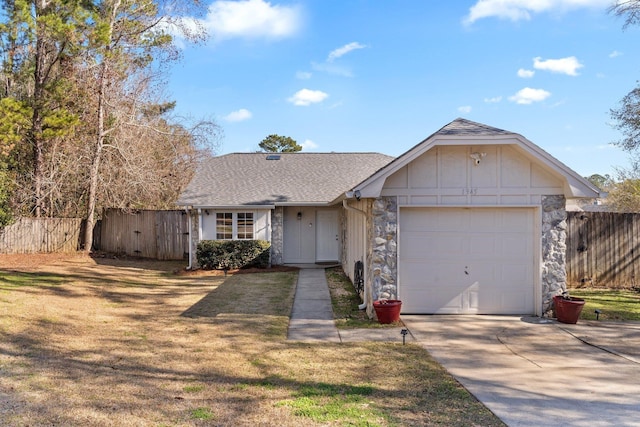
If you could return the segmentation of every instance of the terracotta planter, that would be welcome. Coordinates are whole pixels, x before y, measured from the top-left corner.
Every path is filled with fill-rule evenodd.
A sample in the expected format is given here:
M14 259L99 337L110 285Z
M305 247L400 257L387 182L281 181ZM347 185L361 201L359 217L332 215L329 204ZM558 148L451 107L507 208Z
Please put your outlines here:
M554 301L557 319L560 322L570 324L576 324L585 303L584 299L571 297L567 299L560 296L554 296Z
M379 322L379 323L384 324L388 324L398 322L400 318L400 314L402 302L399 300L380 300L372 302Z

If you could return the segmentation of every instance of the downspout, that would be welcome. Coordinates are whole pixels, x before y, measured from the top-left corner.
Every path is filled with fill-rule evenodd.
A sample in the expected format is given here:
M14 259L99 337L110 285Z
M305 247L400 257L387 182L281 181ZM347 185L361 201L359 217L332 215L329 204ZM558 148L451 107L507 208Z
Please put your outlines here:
M348 199L344 198L342 202L343 202L343 206L346 210L358 213L364 217L363 228L363 239L365 254L363 254L363 276L366 269L366 252L367 244L366 221L366 212L356 208L348 205ZM363 303L358 306L359 310L365 310L367 307L367 292L368 286L365 280L364 287Z

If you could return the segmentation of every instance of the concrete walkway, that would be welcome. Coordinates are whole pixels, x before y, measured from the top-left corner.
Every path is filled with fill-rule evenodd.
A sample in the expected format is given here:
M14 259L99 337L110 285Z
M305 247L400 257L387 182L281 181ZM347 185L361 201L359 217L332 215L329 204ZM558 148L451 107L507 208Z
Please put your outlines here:
M334 322L330 295L324 269L301 269L298 274L298 281L289 325L288 340L307 341L340 342L340 336Z
M345 342L380 341L389 342L402 342L402 327L377 328L338 330L335 325L330 295L324 268L304 268L299 270L297 286L288 331L288 339L295 341L328 342L340 343ZM405 336L407 342L413 339L410 334Z

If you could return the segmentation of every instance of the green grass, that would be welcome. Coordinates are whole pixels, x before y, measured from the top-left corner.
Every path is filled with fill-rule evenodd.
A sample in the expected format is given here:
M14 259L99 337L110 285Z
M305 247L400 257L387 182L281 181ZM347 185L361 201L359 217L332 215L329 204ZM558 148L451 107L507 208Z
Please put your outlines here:
M353 386L345 384L339 384L317 383L317 385L302 387L293 399L281 402L280 405L290 407L295 415L307 418L317 422L326 423L340 422L338 425L351 426L379 426L383 420L387 419L384 413L371 404L368 398L374 391L373 387L367 386Z
M203 420L210 420L214 418L214 414L213 413L209 408L201 407L195 409L191 411L191 417L192 419Z
M45 273L35 273L13 272L0 271L0 289L13 289L22 287L45 286L55 286L64 284L67 280L63 276Z
M586 320L595 320L596 316L595 309L600 310L599 320L608 321L640 321L640 293L632 290L604 289L574 289L569 291L571 296L585 299L585 305L582 311L580 318Z
M205 388L205 386L201 384L193 384L195 385L191 385L185 386L183 387L183 391L187 393L197 393L204 390Z

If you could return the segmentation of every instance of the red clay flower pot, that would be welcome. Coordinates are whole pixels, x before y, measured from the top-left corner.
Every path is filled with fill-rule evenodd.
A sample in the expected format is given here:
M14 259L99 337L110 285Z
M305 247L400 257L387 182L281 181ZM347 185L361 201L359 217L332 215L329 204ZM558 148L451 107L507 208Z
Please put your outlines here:
M560 322L570 324L576 324L585 303L584 299L572 297L566 298L559 296L554 296L554 301L557 319Z
M402 301L398 300L379 300L373 302L373 304L379 323L384 324L388 324L398 322L400 318L400 313Z

